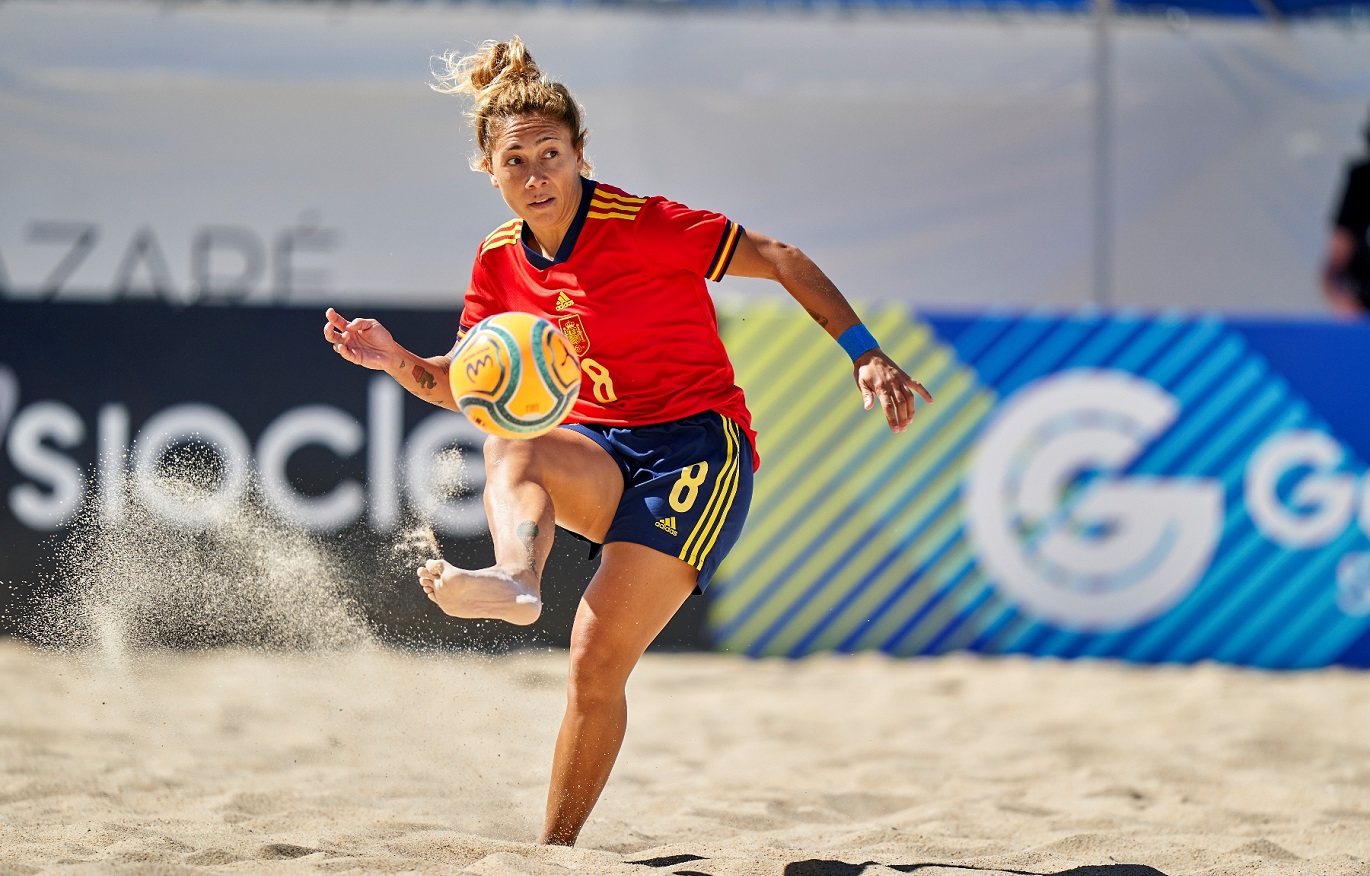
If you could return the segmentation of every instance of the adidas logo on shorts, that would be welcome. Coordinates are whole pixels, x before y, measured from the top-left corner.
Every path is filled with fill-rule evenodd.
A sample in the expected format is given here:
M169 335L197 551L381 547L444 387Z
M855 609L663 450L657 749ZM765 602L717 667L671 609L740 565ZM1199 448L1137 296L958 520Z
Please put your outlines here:
M672 516L666 518L660 519L655 522L655 526L673 536L677 536L676 522L676 518Z

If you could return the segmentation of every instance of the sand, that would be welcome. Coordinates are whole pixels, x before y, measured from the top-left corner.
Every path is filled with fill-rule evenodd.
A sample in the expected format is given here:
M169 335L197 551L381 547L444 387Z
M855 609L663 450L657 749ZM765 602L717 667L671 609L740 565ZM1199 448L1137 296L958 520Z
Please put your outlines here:
M630 681L630 731L617 767L575 850L536 847L554 738L564 702L565 650L402 649L375 624L375 592L414 586L412 568L438 547L422 523L401 532L380 573L349 573L347 545L302 536L250 498L193 531L132 500L116 524L87 514L63 539L27 629L46 646L0 637L0 876L24 873L397 873L850 876L900 873L1125 876L1208 874L1370 874L1370 674L1345 670L1275 674L1219 666L1155 667L955 656L897 661L873 654L759 661L721 654L649 652ZM165 489L179 502L209 479L194 465ZM463 629L427 605L436 627Z
M113 666L98 649L63 652L0 639L0 873L402 872L496 874L783 874L787 876L1058 874L1077 876L1370 873L1370 676L1349 670L1274 675L1217 666L1155 668L961 656L904 662L873 655L758 662L726 655L649 653L630 682L630 734L610 784L575 850L536 847L552 741L563 705L566 652L541 650L491 656L462 651L407 652L373 643L304 652L260 649L140 650Z

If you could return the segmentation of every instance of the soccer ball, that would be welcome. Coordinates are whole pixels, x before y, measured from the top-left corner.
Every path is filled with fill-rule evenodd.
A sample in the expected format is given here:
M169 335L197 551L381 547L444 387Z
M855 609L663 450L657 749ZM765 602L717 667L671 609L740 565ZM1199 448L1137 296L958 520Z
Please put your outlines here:
M564 335L550 321L529 313L507 312L491 316L474 325L450 357L449 382L458 407L472 423L489 434L510 438L532 438L551 430L564 420L579 394L581 375L579 361Z

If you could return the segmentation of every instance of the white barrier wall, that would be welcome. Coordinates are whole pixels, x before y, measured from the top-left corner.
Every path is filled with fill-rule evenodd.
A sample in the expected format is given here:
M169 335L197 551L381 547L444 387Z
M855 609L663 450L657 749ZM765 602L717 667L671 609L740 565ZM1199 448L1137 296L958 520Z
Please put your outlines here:
M155 295L186 302L215 299L456 306L476 243L508 213L483 176L468 171L464 103L426 88L431 54L518 32L550 73L566 81L588 107L597 176L641 194L663 193L805 247L854 298L945 306L1084 304L1092 298L1093 78L1089 21L863 13L658 13L549 6L329 7L8 2L0 5L0 285L10 297L89 299ZM1370 30L1323 24L1276 29L1261 24L1122 22L1116 31L1115 304L1257 312L1322 312L1315 276L1344 160L1357 150L1370 96ZM774 294L763 286L728 281L732 294Z

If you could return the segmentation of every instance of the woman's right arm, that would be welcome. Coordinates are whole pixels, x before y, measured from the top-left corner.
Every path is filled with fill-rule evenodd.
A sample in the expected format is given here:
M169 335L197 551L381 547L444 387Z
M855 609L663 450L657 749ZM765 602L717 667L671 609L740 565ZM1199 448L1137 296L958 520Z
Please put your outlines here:
M387 329L376 320L367 318L345 319L332 308L327 309L324 336L338 354L348 361L366 368L386 372L409 392L424 401L452 410L458 410L448 382L449 355L427 358L419 357L398 344Z

